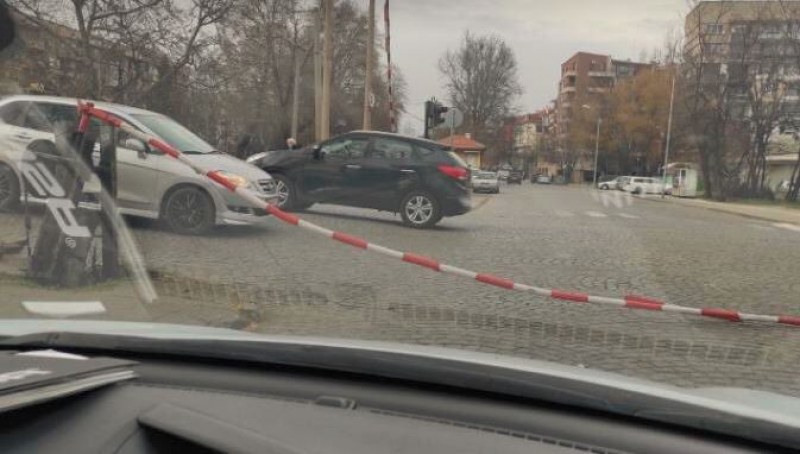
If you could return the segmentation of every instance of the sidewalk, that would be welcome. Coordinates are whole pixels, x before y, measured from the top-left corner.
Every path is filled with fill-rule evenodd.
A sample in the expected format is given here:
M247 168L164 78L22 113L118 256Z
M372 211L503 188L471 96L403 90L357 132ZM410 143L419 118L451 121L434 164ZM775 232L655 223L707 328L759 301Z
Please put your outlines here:
M644 197L641 199L662 202L671 203L722 212L771 222L793 224L800 226L800 209L796 209L782 206L762 206L736 202L720 202L701 199L693 199L668 196L665 198L654 196L652 197Z

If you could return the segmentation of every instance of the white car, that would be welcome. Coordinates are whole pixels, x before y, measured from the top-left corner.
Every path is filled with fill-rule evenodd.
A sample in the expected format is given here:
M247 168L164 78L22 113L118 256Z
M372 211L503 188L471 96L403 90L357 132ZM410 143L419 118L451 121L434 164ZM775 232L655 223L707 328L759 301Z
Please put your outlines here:
M606 181L599 182L597 185L598 189L602 190L606 190L617 189L618 182L621 178L619 177Z
M664 193L664 185L662 180L658 178L644 177L630 177L630 179L623 187L623 191L635 194L660 194Z
M120 131L117 144L117 205L122 214L163 220L174 232L199 235L217 224L253 224L266 213L255 210L233 193L197 174L186 165L151 148L143 142ZM53 123L60 120L76 121L77 115L77 99L28 95L16 95L0 99L0 210L11 209L22 200L19 166L23 153L33 141L43 139L54 142ZM276 198L274 179L264 171L239 159L220 152L171 118L151 111L115 104L96 102L95 106L109 112L142 131L156 136L185 153L187 158L206 168L219 171L231 180L251 188L265 200ZM44 204L47 194L37 194L35 185L26 185L30 188L29 201Z
M472 180L473 192L483 192L494 193L496 194L500 192L498 174L494 172L480 171L473 173Z

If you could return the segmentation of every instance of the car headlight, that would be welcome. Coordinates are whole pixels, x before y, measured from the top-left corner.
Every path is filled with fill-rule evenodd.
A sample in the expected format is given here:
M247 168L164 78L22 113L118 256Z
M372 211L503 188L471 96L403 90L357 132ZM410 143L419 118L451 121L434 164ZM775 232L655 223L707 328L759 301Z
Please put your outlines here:
M250 181L248 181L245 177L226 171L218 170L214 173L216 173L223 177L237 187L242 187L251 188L253 187Z
M267 152L261 152L252 155L246 158L246 162L253 164L261 159L267 155Z

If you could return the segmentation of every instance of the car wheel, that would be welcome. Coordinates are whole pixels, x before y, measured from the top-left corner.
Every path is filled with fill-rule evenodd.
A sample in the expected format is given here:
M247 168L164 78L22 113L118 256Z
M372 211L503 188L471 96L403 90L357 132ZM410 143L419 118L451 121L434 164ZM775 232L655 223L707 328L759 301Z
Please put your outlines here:
M638 195L642 193L642 188L638 187L636 189L635 187L633 191L632 192L633 194Z
M216 212L212 198L204 190L191 186L182 186L172 191L166 198L162 211L162 219L171 230L179 234L200 235L208 232L215 226Z
M423 191L415 190L406 195L401 202L400 211L403 222L406 225L413 228L427 228L431 227L440 221L442 217L442 212L438 201L430 193Z
M0 211L10 211L14 209L18 206L20 198L20 186L19 181L14 171L6 165L0 163Z
M297 200L297 193L293 184L289 178L283 175L278 174L273 176L276 183L276 192L278 196L277 206L283 210L288 211L297 211L309 208L314 203L302 203Z

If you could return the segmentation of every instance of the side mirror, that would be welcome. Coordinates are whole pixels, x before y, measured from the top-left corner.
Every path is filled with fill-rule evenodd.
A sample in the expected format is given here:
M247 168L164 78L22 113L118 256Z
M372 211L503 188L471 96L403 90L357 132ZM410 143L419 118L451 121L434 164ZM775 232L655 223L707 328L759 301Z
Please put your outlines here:
M321 160L324 158L324 154L319 145L314 145L312 149L313 150L313 154L312 155L315 160Z
M134 138L129 138L124 141L123 146L124 148L136 151L138 156L143 159L146 158L147 152L147 147L144 142L138 139Z

